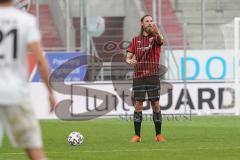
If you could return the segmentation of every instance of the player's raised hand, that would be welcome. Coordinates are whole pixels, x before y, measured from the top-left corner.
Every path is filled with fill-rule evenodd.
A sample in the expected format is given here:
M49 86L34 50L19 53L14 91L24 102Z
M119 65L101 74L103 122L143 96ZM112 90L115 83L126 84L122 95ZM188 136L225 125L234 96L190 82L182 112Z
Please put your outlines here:
M159 31L157 26L154 22L152 26L153 30L153 34L159 34Z

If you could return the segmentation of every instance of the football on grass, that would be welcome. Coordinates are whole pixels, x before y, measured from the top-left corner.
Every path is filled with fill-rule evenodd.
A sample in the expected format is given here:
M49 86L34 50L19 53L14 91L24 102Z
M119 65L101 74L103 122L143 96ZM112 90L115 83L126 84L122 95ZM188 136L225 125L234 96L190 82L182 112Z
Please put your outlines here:
M69 144L74 146L78 146L82 144L84 140L84 137L83 136L80 132L74 131L69 134L67 139Z

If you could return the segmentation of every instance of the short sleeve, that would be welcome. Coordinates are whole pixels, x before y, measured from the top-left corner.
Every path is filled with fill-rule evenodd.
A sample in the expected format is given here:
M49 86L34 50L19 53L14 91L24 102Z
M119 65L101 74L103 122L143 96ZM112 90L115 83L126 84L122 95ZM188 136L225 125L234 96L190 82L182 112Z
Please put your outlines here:
M38 28L37 23L35 18L33 18L31 22L32 23L29 23L28 33L27 38L27 43L37 42L40 41L41 37L40 32Z
M133 53L134 55L135 51L134 38L133 39L130 44L128 50L127 48L127 52Z

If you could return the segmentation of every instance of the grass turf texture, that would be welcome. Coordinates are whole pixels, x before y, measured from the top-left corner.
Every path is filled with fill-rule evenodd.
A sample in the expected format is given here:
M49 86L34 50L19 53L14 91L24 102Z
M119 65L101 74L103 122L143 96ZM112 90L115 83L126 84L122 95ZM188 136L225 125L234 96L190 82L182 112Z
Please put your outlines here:
M164 121L163 132L167 141L159 144L154 141L154 126L152 121L144 121L142 125L142 142L135 144L129 142L133 134L133 126L132 122L118 119L100 119L88 121L81 121L69 122L54 120L48 120L41 121L41 125L43 134L43 139L45 146L45 150L50 160L114 160L152 160L156 159L173 160L184 160L188 159L200 160L204 159L209 160L219 160L234 159L239 160L240 154L240 117L224 117L192 117L191 121L186 119L177 121ZM26 160L26 157L22 150L12 148L5 136L3 143L3 145L0 151L0 160ZM69 133L75 130L81 131L84 136L85 140L83 145L77 147L68 145L66 138Z

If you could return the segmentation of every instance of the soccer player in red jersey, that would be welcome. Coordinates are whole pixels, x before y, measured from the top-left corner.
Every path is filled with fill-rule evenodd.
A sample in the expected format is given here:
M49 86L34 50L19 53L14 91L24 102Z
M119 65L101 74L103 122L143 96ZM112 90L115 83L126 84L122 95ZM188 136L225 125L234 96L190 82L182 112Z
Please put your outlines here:
M160 75L159 64L161 47L164 40L162 35L159 31L156 25L153 21L152 15L146 15L141 18L141 30L139 35L134 37L127 51L127 55L126 62L131 65L134 65L133 82L133 94L135 111L134 112L134 124L135 134L130 142L141 142L141 134L140 136L142 117L142 113L143 101L147 100L151 101L151 104L153 112L153 119L155 127L156 134L155 139L158 143L164 141L164 138L161 133L162 117L159 103L160 93L160 82L159 77ZM147 92L148 98L144 98Z

